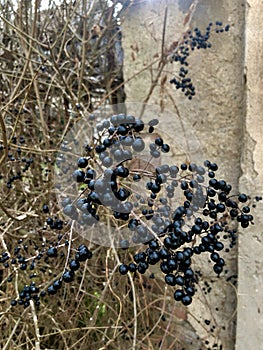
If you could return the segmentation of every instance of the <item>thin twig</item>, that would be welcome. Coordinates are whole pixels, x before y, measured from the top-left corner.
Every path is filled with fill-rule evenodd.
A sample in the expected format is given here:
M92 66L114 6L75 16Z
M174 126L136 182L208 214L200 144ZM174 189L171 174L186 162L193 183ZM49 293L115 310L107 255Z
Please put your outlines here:
M64 273L68 264L71 250L72 238L73 234L74 222L76 221L72 220L71 226L70 229L68 243L69 241L68 246L66 261L64 267Z
M4 154L1 158L0 162L0 166L4 160L5 159L6 159L8 155L8 151L7 136L6 128L3 116L2 116L0 112L0 124L2 131L3 142L4 150Z
M164 56L165 42L166 27L167 21L167 17L168 9L167 4L165 8L164 19L163 27L162 36L162 46L161 51L162 55L161 53L162 60L164 60Z
M38 324L38 319L37 317L35 308L33 300L32 299L28 302L30 302L30 305L33 318L33 322L35 327L36 340L35 341L35 350L39 350L41 349L40 344L40 334Z

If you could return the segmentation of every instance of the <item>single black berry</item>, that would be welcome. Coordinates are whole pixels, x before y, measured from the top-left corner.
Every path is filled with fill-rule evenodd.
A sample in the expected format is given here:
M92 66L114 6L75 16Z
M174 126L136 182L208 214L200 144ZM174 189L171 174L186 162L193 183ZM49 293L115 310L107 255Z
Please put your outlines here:
M125 264L121 264L119 267L119 272L123 275L127 274L129 270L129 267Z
M70 270L67 270L63 273L62 278L65 283L69 283L73 281L74 279L74 271Z

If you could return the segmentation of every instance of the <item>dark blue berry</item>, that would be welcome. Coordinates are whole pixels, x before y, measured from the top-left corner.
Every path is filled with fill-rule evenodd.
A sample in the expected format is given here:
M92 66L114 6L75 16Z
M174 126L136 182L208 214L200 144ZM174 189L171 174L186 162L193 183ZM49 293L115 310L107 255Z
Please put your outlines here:
M163 144L161 147L161 151L164 153L168 153L170 150L170 146L167 144Z
M134 123L133 127L136 132L139 132L143 130L144 128L144 123L143 121L139 119L135 119L135 125Z
M192 297L189 295L185 295L182 297L182 301L183 305L187 306L191 304L192 302Z
M163 144L163 139L161 137L157 137L155 140L155 144L158 146L162 146Z
M47 251L47 255L50 257L57 257L57 248L53 247L50 247Z
M139 174L135 174L133 177L133 181L137 182L138 181L142 178L141 177Z
M238 197L238 201L242 203L246 202L248 200L247 195L242 193L242 195L241 193Z
M137 269L137 265L134 263L130 263L128 267L130 272L135 272Z
M167 274L165 277L165 281L168 285L175 286L176 284L176 277L172 274Z
M174 299L177 301L181 301L184 295L183 291L179 289L177 289L174 293Z
M12 306L16 306L17 305L17 301L15 300L11 300L10 305Z
M57 290L61 288L62 286L62 280L60 279L56 280L53 282L53 287Z
M70 270L75 271L79 269L80 265L79 261L78 260L72 259L69 263Z
M92 253L85 245L81 245L80 247L79 245L78 251L79 252L77 252L75 257L77 261L86 261L87 259L91 259L92 257Z
M216 163L210 163L209 168L211 171L217 171L218 169L218 167Z
M221 273L223 269L223 267L221 265L215 264L213 267L214 272L219 275Z
M129 270L129 267L125 264L121 264L119 267L119 272L123 275L127 274Z
M85 168L88 164L88 159L83 157L80 157L77 162L78 167L81 168Z
M78 215L77 209L71 204L66 205L63 209L63 213L67 216L68 216L72 219L74 220L77 219Z
M53 295L54 295L58 292L57 291L53 285L50 285L47 289L48 294Z
M85 175L84 171L80 170L75 170L73 174L73 177L76 182L80 183L84 181Z
M137 152L140 152L144 150L145 146L145 145L144 141L140 138L137 138L133 141L132 146L133 150Z
M73 281L74 279L74 271L70 270L67 270L63 273L62 278L65 283L69 283Z
M48 205L44 204L42 209L44 213L49 213L49 209Z

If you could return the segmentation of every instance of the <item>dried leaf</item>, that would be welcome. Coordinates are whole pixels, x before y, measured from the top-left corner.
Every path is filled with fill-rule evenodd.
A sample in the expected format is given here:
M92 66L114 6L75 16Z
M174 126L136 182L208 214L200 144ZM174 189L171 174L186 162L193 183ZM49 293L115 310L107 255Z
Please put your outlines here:
M191 21L195 10L198 3L198 0L195 0L191 5L189 8L187 15L185 17L184 22L184 26L189 25Z
M161 80L161 86L164 86L165 82L166 84L167 79L167 75L164 75Z
M160 109L162 113L164 110L164 105L165 107L164 101L162 98L160 101Z

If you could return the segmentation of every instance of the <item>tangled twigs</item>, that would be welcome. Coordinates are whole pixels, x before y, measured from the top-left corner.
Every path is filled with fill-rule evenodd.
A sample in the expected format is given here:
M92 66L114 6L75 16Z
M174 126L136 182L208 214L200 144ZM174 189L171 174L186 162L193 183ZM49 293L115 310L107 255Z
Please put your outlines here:
M8 150L7 133L5 123L2 115L0 111L0 123L2 134L4 150L4 154L0 159L0 166L1 166L3 162L4 162L8 155Z

